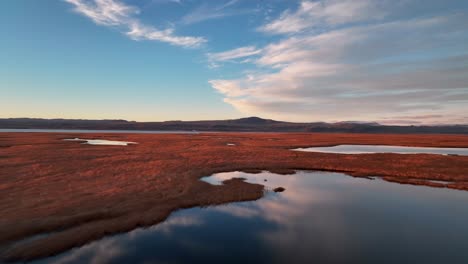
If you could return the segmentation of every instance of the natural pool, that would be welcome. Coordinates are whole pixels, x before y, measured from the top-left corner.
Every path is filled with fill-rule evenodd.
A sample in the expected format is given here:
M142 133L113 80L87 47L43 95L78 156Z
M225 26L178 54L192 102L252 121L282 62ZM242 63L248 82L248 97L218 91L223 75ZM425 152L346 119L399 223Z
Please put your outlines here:
M116 141L107 140L97 139L88 139L74 138L72 139L63 139L66 141L73 141L84 142L81 144L98 145L104 145L123 146L127 146L131 144L137 144L136 142Z
M410 154L419 154L423 153L428 154L453 155L468 155L468 148L450 148L428 147L412 147L398 146L376 145L336 145L338 146L317 147L301 148L293 149L297 151L316 152L332 153L351 154L380 153L387 153Z
M361 263L467 263L468 257L468 192L447 189L395 184L383 181L351 177L341 173L300 171L293 175L279 175L267 172L252 174L241 172L219 173L201 180L218 185L222 180L238 177L246 178L248 182L264 184L267 190L264 197L257 201L233 203L215 207L186 209L175 212L163 223L144 229L137 229L128 233L111 236L53 257L33 262L41 263ZM282 194L267 191L280 186L286 189Z

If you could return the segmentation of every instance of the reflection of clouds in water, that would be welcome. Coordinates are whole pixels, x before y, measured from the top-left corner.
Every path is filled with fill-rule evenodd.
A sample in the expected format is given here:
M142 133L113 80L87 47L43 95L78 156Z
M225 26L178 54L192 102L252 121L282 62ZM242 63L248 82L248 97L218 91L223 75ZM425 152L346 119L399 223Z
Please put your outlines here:
M411 186L351 177L341 173L300 171L293 175L279 175L266 172L255 174L237 172L214 175L219 181L241 176L251 182L267 185L269 189L280 186L286 188L286 192L278 193L267 191L265 197L256 201L234 203L206 208L194 208L177 211L164 222L146 229L137 229L128 233L109 237L57 257L51 258L42 263L68 264L81 263L152 263L159 261L187 263L223 262L227 257L237 263L249 258L258 262L279 263L377 263L390 247L406 259L409 246L415 250L416 259L433 259L426 254L441 248L448 252L446 256L456 256L460 251L458 245L466 244L466 236L462 232L466 222L466 192L460 192L416 186ZM434 241L433 245L421 246L420 236L428 237L427 241ZM463 238L457 240L453 233ZM402 245L402 235L407 239Z
M173 228L179 227L184 226L182 227L193 226L199 226L203 224L203 222L200 216L192 215L176 215L178 216L171 217L167 220L159 225L158 225L151 227L157 230L157 231L161 231L165 232L170 233Z
M160 232L166 234L171 234L172 230L178 227L199 226L203 224L201 217L196 215L172 215L167 219L163 222L148 228L139 228L129 232L125 235L128 235L130 239L138 238L141 235L150 235Z
M311 251L310 247L315 246L330 252L339 252L345 249L346 239L346 225L339 209L323 211L319 206L325 203L336 203L339 198L336 192L336 185L345 184L356 179L336 173L328 172L298 172L294 175L281 175L265 172L258 174L251 174L240 172L220 173L212 176L217 183L233 178L246 178L246 182L265 185L268 190L280 186L287 189L282 193L267 193L266 197L254 202L238 203L212 208L215 210L238 217L245 218L261 217L265 220L275 223L277 228L260 233L259 237L271 246L277 257L291 259L290 252L297 252L296 260L300 262L302 256L307 256ZM332 190L324 185L320 184L320 179L325 177L335 185ZM297 241L304 241L304 245L298 245ZM341 260L339 256L331 256L337 260ZM314 238L307 240L310 235ZM314 246L312 242L319 243ZM308 181L303 179L309 177Z
M65 253L64 256L59 256L49 263L58 264L77 264L81 263L100 264L111 263L121 256L128 255L130 251L135 250L134 241L135 241L144 237L149 237L163 234L167 235L171 233L173 229L181 227L196 226L202 225L203 222L200 216L192 215L175 215L170 217L165 221L157 225L147 228L139 228L124 234L109 237L96 241L90 243L84 246L77 248ZM196 246L194 243L190 243L191 247Z
M239 217L248 218L260 215L268 220L281 224L285 222L289 222L289 218L295 216L299 216L304 213L303 206L316 202L321 202L325 200L331 200L335 198L333 192L314 187L313 184L304 184L304 180L300 177L312 177L309 172L299 172L295 175L279 175L268 172L264 172L257 174L250 174L236 171L236 172L221 173L202 179L213 184L218 184L225 180L236 178L246 178L246 182L264 185L268 189L272 189L280 186L286 188L285 192L279 194L269 193L265 197L254 203L236 203L212 208L215 210L230 214ZM316 172L318 177L325 177L328 175L318 175L319 174L327 174L329 173ZM266 183L263 179L267 179Z
M316 210L315 214L310 213L315 209L311 208L309 212L303 212L307 216L289 215L285 215L281 218L275 218L281 222L276 229L263 232L259 235L266 243L270 245L277 257L286 259L295 257L296 261L291 262L300 262L301 259L309 257L312 252L316 253L317 249L321 249L319 254L328 255L330 260L335 258L339 259L341 251L349 247L346 236L347 227L345 218L341 217L341 213L337 210L332 211L328 209L325 214L320 210ZM294 256L291 255L291 252L295 252ZM341 263L345 263L344 259ZM297 243L301 241L304 243Z
M209 183L213 185L222 185L224 180L226 180L234 178L238 178L243 177L244 173L236 171L237 172L234 172L220 173L205 177L201 178L201 180Z
M274 224L275 228L262 231L258 230L258 237L273 248L276 256L281 258L286 256L292 251L296 251L299 258L303 254L307 254L311 251L295 243L309 236L315 238L310 241L305 241L309 246L313 245L328 252L340 252L340 245L345 248L347 244L345 223L338 208L327 208L326 212L320 209L324 203L335 203L341 198L336 190L351 183L363 186L370 181L366 180L364 184L356 179L338 173L324 172L304 172L300 171L293 175L280 175L267 172L252 174L241 172L220 173L203 179L213 184L219 184L223 181L233 178L246 178L246 182L264 185L268 191L276 187L283 187L287 190L281 193L267 192L265 197L255 202L243 202L211 207L210 210L237 217L247 219L259 218ZM163 236L167 238L175 234L181 227L200 226L204 225L205 218L200 214L191 212L192 208L173 213L166 221L148 228L139 228L127 233L102 239L73 250L62 256L55 258L54 264L94 263L98 264L114 262L138 252L139 241L148 240ZM177 238L174 242L186 250L208 255L217 249L212 245L200 244L197 237L186 236ZM326 184L321 180L326 178Z
M230 205L223 205L211 208L212 210L225 213L228 214L238 217L243 218L249 218L258 217L261 213L256 206L249 207L239 204L234 204Z
M103 241L99 241L99 243L94 242L90 244L77 249L71 250L74 251L50 263L54 264L65 264L80 263L101 264L110 263L114 259L124 253L124 247L122 247L121 241L114 239L104 239Z

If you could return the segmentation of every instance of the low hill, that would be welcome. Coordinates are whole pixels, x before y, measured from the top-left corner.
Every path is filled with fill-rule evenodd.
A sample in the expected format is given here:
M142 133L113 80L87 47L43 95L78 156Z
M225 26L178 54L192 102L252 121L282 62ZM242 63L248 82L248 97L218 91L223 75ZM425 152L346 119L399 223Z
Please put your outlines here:
M184 121L146 122L140 122L121 120L92 120L70 119L47 119L25 118L14 118L0 119L0 129L78 129L101 130L151 130L216 131L257 132L339 132L362 133L435 133L468 134L468 125L414 126L405 126L383 125L373 122L360 122L348 121L333 123L318 122L308 123L304 123L286 122L256 117L248 117L239 119L223 120Z

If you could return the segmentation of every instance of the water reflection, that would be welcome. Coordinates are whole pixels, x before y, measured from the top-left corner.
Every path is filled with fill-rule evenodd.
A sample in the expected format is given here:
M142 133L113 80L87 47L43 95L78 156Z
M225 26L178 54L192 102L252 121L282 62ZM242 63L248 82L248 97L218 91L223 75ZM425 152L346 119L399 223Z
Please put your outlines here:
M97 139L88 139L74 138L72 139L63 139L66 141L73 141L84 142L81 144L98 145L104 145L123 146L127 146L131 144L137 144L136 142L116 141L107 140Z
M257 201L237 203L207 208L194 208L175 212L167 221L147 229L138 229L128 233L105 238L57 256L34 262L39 263L465 263L468 258L468 229L466 225L468 218L468 192L419 186L403 185L377 180L354 178L339 173L319 172L299 172L294 175L278 175L266 172L255 174L234 172L217 174L204 180L217 184L224 179L243 177L249 182L265 184L268 189L281 186L287 189L281 193L266 191L265 197Z
M453 155L468 155L468 148L446 148L424 147L411 147L397 146L375 145L336 145L338 146L318 147L301 148L293 149L298 151L315 152L335 153L350 154L380 153L387 153L410 154L419 154L423 153L428 154Z

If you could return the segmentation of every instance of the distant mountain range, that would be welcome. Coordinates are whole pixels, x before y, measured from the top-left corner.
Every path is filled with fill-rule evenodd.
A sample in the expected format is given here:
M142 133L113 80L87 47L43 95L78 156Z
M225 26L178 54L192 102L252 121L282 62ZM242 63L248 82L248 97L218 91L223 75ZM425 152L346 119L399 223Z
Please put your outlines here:
M264 119L257 117L244 118L228 120L190 121L141 122L121 120L92 120L70 119L47 119L25 118L14 118L0 119L0 129L76 129L99 130L151 130L216 131L257 132L340 132L363 133L435 133L468 134L468 125L449 125L427 126L405 126L383 125L373 122L361 122L349 121L333 123L318 122L304 123L287 122L268 119Z

